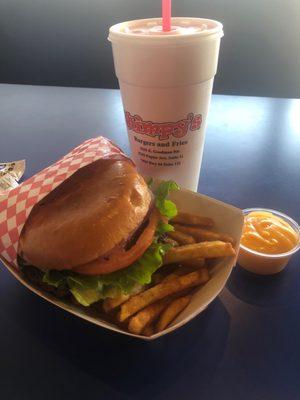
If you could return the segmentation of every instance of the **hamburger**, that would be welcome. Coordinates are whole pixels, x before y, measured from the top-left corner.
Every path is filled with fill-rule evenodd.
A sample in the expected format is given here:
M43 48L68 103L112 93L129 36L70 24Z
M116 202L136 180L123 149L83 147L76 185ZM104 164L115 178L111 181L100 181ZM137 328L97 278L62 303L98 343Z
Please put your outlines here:
M150 284L154 273L162 266L163 256L171 245L165 241L165 233L173 229L168 220L177 214L175 204L166 198L171 190L175 190L179 187L172 181L162 182L154 191L138 173L134 164L127 158L120 159L102 158L78 170L41 200L35 204L21 231L18 246L18 263L24 275L29 281L61 298L69 298L86 307L106 298L115 298L123 294L132 294L142 285Z

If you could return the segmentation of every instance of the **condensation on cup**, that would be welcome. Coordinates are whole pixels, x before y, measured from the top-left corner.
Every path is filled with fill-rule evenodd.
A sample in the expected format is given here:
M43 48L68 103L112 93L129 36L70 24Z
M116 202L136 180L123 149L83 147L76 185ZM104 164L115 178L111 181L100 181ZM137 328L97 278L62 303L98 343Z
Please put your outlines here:
M111 27L109 33L109 39L112 45L115 69L119 81L132 155L139 170L143 175L166 179L173 179L184 188L197 190L203 150L206 124L214 77L217 70L220 40L223 35L223 28L221 23L212 20L196 18L172 18L172 27L170 32L163 32L161 18L122 22Z

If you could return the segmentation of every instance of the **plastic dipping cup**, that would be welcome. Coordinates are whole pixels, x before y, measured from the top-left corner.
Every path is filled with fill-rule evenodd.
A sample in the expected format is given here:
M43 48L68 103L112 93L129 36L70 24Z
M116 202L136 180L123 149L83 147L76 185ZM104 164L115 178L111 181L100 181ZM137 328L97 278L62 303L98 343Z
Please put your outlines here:
M128 21L112 26L109 31L109 39L112 43L115 71L119 81L132 155L140 173L162 179L173 179L184 188L197 190L203 150L206 124L214 77L217 70L220 40L223 35L222 24L212 20L196 18L173 18L170 32L162 32L162 18Z
M291 226L298 236L298 241L294 248L287 252L279 254L271 254L261 253L253 250L241 244L240 245L238 257L238 264L245 269L254 273L264 275L273 274L277 273L281 271L285 268L291 257L295 253L299 250L300 246L300 228L298 224L292 219L286 215L280 212L271 209L255 208L243 209L243 214L246 215L253 211L257 211L270 212L276 216L281 218Z

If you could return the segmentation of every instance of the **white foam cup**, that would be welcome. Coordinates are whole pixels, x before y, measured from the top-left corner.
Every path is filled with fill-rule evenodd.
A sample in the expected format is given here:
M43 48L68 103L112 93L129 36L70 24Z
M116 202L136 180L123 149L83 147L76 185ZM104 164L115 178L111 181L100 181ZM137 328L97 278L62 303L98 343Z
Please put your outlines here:
M172 31L162 33L160 17L152 19L129 21L112 26L109 31L109 39L112 43L115 71L119 81L132 155L140 173L162 179L172 179L185 188L197 191L205 134L205 130L213 83L217 68L220 40L223 35L223 28L221 23L212 20L196 18L172 18Z

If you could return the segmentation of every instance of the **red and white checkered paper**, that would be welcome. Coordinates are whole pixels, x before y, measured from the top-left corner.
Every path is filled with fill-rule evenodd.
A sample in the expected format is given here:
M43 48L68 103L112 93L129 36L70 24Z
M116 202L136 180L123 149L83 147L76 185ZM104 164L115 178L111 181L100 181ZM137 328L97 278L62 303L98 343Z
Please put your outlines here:
M79 169L99 159L107 158L114 159L127 158L120 149L107 139L103 137L99 137L87 140L75 148L62 158L52 165L39 172L5 195L1 197L0 204L0 254L7 262L12 264L17 267L16 258L19 236L23 226L33 206L66 179Z

